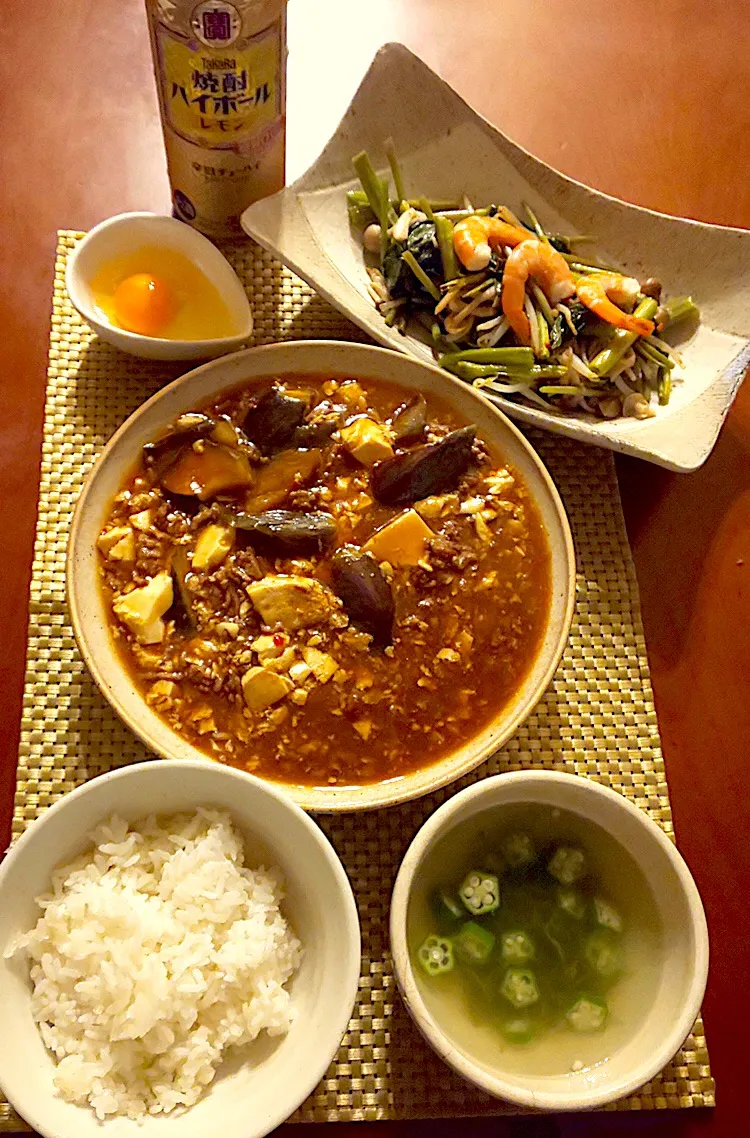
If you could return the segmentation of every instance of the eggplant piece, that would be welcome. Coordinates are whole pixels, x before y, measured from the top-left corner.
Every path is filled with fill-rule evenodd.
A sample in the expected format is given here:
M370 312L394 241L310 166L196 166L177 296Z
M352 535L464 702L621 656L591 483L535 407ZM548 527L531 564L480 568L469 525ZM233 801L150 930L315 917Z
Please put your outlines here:
M374 643L381 647L386 647L391 643L395 609L391 588L376 559L370 553L363 553L359 547L348 545L337 550L332 560L332 587L343 603L344 608L352 623L372 636Z
M372 490L376 499L386 505L399 506L408 505L425 498L455 490L460 479L471 464L476 428L472 425L452 432L439 442L426 444L398 454L374 465L370 478Z
M293 554L320 551L336 537L336 526L333 515L323 512L312 512L304 513L278 509L252 514L239 512L226 514L226 519L240 531L247 534L251 544L271 554Z
M307 405L304 400L283 394L277 387L272 387L259 396L249 409L243 424L243 430L248 439L255 444L264 456L268 456L279 450L291 445L296 428L301 424L307 409Z
M427 423L427 406L426 401L421 393L417 393L414 397L397 409L392 416L390 422L392 434L397 442L412 441L423 436Z
M322 462L321 450L315 448L307 450L285 450L272 458L259 468L256 480L245 501L245 512L253 514L280 506L292 490L299 489L309 484L320 467Z
M332 436L337 429L337 422L333 419L328 418L312 423L304 423L296 428L292 437L291 445L297 449L322 447L331 443Z
M205 502L219 495L245 489L251 484L252 475L248 459L242 452L206 440L200 450L193 449L193 445L184 445L173 461L160 476L161 485L167 492L184 498L193 496Z
M173 586L173 602L166 615L167 619L172 619L176 630L186 635L194 635L197 631L197 623L190 593L187 587L186 580L190 567L185 547L177 546L173 553L170 565L170 570Z
M143 446L142 450L145 466L159 478L169 466L173 463L184 448L199 439L207 437L216 427L216 421L210 417L198 412L190 412L179 417L162 437Z

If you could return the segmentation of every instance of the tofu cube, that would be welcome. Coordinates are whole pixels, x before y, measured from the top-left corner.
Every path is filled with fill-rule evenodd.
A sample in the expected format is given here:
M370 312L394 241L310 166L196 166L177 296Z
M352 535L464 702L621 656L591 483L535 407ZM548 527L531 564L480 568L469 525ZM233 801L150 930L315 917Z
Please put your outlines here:
M276 703L290 693L295 685L285 676L269 671L262 667L252 667L242 676L241 685L245 704L252 711L262 711Z
M150 529L152 522L152 512L149 508L133 514L129 517L130 525L142 532L146 532Z
M385 428L368 417L360 417L341 429L339 435L344 446L354 458L364 466L370 467L378 462L393 456L393 451L389 436Z
M371 734L373 726L372 721L368 719L362 719L354 722L352 725L354 729L364 741L368 740Z
M458 513L460 509L459 496L454 493L428 497L417 502L414 507L421 517L428 519L442 517L446 515Z
M289 668L289 676L296 684L303 683L312 674L312 670L308 664L303 661L298 661Z
M474 639L473 635L464 629L457 636L455 641L457 649L461 654L466 655L472 650Z
M251 643L252 650L256 652L261 662L279 657L284 650L285 644L276 644L273 635L262 634Z
M173 707L175 702L179 695L179 688L175 682L167 680L157 680L150 688L146 695L146 700L149 705L155 707L157 711L165 712Z
M304 661L311 670L317 681L323 684L327 683L337 671L339 666L334 658L314 647L308 647L302 648L302 654Z
M427 543L435 534L414 509L407 509L375 533L363 547L363 552L371 552L378 562L386 561L392 565L415 565L426 556Z
M108 558L112 560L117 560L125 562L134 562L136 557L135 536L131 529L122 538L111 547L108 554Z
M170 573L163 571L155 576L146 585L116 597L113 603L113 609L119 620L129 628L139 642L143 644L159 643L163 639L165 628L162 618L173 604L173 585Z
M295 649L290 646L283 650L278 657L268 657L260 659L261 665L268 670L281 673L288 672L295 661L296 656Z
M281 625L284 629L292 631L307 627L326 620L337 606L333 595L327 587L315 579L288 575L270 575L246 587L249 597L264 623L269 626Z
M117 526L99 535L97 539L97 545L99 549L105 556L109 555L111 549L130 534L131 538L133 536L131 531L128 526Z
M234 527L211 523L199 532L192 558L192 566L193 570L209 571L221 564L233 547L234 541Z
M360 384L355 380L346 380L339 386L338 393L341 398L352 411L364 411L367 406L367 396Z

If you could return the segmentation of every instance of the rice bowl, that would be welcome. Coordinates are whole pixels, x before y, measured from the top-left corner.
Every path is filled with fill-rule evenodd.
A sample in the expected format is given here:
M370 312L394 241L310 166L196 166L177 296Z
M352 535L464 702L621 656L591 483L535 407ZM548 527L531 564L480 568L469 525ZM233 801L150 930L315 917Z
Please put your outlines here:
M359 924L351 888L336 853L315 822L281 794L253 778L207 761L144 762L103 775L65 795L21 836L0 866L0 1002L5 1030L0 1034L0 1086L9 1102L31 1128L46 1138L101 1138L103 1126L108 1138L151 1138L164 1138L202 1138L208 1132L262 1138L288 1117L315 1088L333 1058L350 1017L358 985L360 964ZM115 813L130 825L153 814L160 818L194 812L200 807L228 812L241 837L248 867L277 867L284 879L285 895L280 905L281 915L303 947L299 968L284 986L290 994L287 1008L277 1004L277 1027L291 1023L287 1032L271 1036L267 1029L244 1047L233 1049L216 1069L216 1076L194 1106L156 1115L146 1112L141 1119L110 1115L100 1122L91 1106L66 1101L54 1087L55 1060L45 1046L34 1018L29 962L24 953L6 954L36 925L40 914L35 898L49 891L53 873L91 848L87 836ZM272 891L256 877L255 899L267 907L269 929L274 927ZM171 1022L178 1006L158 1022ZM207 980L211 972L207 965L199 969ZM268 1005L266 1023L274 1018Z
M6 958L25 951L31 961L32 1012L48 1050L58 1057L54 1086L68 1102L89 1103L100 1120L117 1113L135 1119L193 1105L212 1081L226 1049L250 1043L264 1030L271 1036L286 1034L293 1020L292 1000L284 985L299 967L303 949L279 910L283 889L279 871L244 868L242 840L228 813L200 810L161 821L152 816L133 828L114 815L92 833L92 849L54 873L51 893L39 899L42 915L33 930L5 950Z

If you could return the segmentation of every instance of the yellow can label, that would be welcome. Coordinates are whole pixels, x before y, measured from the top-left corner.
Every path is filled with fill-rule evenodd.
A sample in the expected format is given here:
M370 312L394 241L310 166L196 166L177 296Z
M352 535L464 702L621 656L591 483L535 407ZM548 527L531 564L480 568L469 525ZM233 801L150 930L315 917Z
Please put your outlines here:
M212 45L177 37L160 25L157 34L163 101L168 123L176 133L186 140L200 145L237 150L248 137L267 130L281 116L281 26L277 22L250 39L217 52Z

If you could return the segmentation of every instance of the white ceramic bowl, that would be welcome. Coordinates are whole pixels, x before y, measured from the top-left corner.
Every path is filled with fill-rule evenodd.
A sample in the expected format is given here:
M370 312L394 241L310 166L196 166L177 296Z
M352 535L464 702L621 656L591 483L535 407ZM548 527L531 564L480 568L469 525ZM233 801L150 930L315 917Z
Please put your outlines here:
M591 1109L630 1094L658 1073L670 1061L693 1027L705 990L708 966L708 933L700 895L685 863L662 829L626 798L604 786L574 775L537 770L507 773L477 783L456 795L432 814L411 843L399 870L393 892L390 920L391 944L397 981L408 1010L420 1031L441 1058L463 1077L491 1095L529 1107L553 1111ZM534 803L559 808L596 823L624 847L643 873L662 922L655 996L643 1017L605 1061L581 1071L554 1075L539 1075L504 1069L500 1048L492 1064L467 1045L468 1032L458 1037L435 1012L440 1003L424 993L414 974L407 939L408 912L431 850L455 827L475 818L479 829L481 815L492 809L516 803Z
M210 240L184 223L170 217L143 212L115 215L94 227L78 244L66 263L66 287L73 305L103 340L132 355L157 360L191 360L212 358L234 350L245 344L251 335L253 326L251 309L241 282L228 262ZM238 330L236 335L204 340L182 340L145 336L116 327L104 319L94 303L90 282L104 263L131 251L139 246L158 246L177 251L194 263L218 289Z
M138 764L96 778L56 802L19 840L0 867L0 1004L3 1026L0 1035L0 1086L15 1109L43 1138L199 1138L216 1133L226 1138L258 1138L269 1133L300 1105L321 1079L346 1029L356 995L360 968L359 923L351 887L335 851L316 824L288 799L254 778L212 763L181 761ZM287 893L282 909L304 945L304 959L291 985L297 1017L288 1034L277 1041L262 1037L248 1049L248 1061L229 1060L203 1098L186 1113L148 1117L141 1123L117 1117L100 1124L90 1109L65 1102L54 1093L52 1061L31 1018L28 970L23 959L4 960L3 949L19 934L32 928L39 914L34 898L48 889L52 870L85 848L87 834L113 811L132 822L152 812L164 814L193 809L201 804L229 810L246 838L248 863L267 861L283 869Z
M450 403L466 420L476 423L480 434L520 472L542 516L550 547L552 583L550 612L542 644L523 683L509 704L478 734L435 763L404 776L362 786L303 786L284 782L283 787L303 808L320 811L367 809L411 799L434 790L471 770L506 742L532 710L550 682L566 643L574 604L575 562L569 527L559 495L540 459L514 425L484 397L440 370L387 350L345 342L305 341L252 349L202 366L165 387L141 407L111 439L89 475L76 507L70 535L67 568L68 598L74 632L82 654L101 691L132 730L155 752L165 757L206 757L155 713L136 688L110 636L108 611L99 581L99 557L95 544L116 493L140 456L142 445L155 437L181 414L241 383L283 373L369 377L436 394Z

